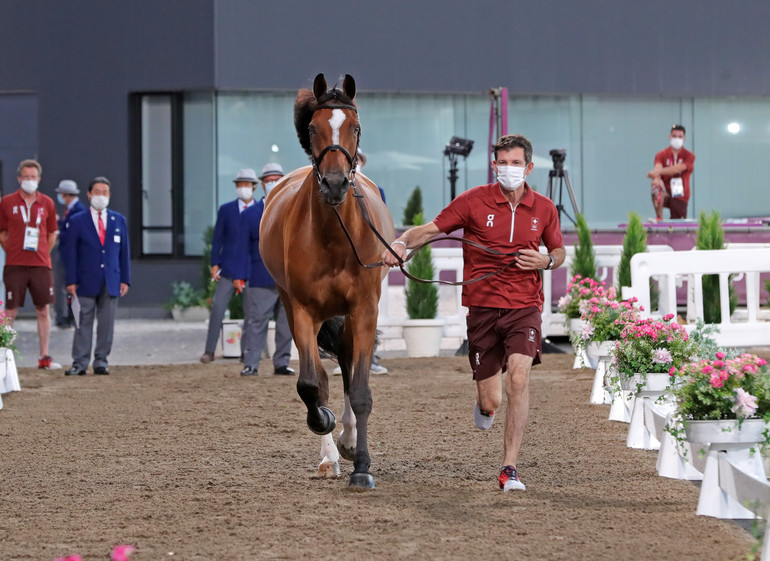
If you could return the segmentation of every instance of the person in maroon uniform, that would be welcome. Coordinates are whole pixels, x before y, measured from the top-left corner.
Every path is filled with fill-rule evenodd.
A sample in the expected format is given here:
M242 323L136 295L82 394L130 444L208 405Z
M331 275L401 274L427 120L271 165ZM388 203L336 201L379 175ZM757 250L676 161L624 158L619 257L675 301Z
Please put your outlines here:
M647 177L652 178L651 193L657 221L663 220L663 207L670 209L670 219L687 219L687 207L690 197L690 177L694 169L695 154L683 148L686 132L684 126L676 124L671 127L670 137L670 146L656 154L654 161L654 168L647 173Z
M6 291L5 300L6 313L13 323L20 307L24 305L26 292L28 288L37 314L37 324L40 348L39 369L59 369L61 365L53 362L48 352L50 329L49 305L55 301L50 252L54 247L58 231L54 202L51 198L38 191L42 168L36 160L24 160L19 165L17 176L21 188L0 200L0 245L6 252L6 263L3 274Z
M446 234L463 228L463 236L484 246L507 253L519 251L515 264L475 284L463 293L463 305L469 308L467 327L470 363L477 389L477 400L474 410L474 420L479 430L489 430L502 400L503 386L507 397L504 436L504 459L498 483L504 491L525 489L515 467L528 416L529 400L529 376L532 365L541 363L541 315L544 298L540 270L557 268L564 262L565 256L557 210L551 200L533 191L524 179L533 169L531 143L522 135L507 135L500 138L494 147L497 182L476 187L459 195L430 223L409 229L393 242L392 248L403 260L409 248L417 247L442 232ZM465 272L471 280L499 270L513 258L502 258L470 245L464 245ZM393 267L399 262L387 249L382 255L384 264ZM539 253L541 242L547 248L548 254Z

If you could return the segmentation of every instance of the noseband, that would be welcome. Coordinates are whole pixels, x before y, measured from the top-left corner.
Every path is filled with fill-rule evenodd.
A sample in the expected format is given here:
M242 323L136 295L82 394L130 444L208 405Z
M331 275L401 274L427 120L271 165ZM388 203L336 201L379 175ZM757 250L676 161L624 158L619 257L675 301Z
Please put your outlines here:
M356 169L358 162L358 149L360 142L360 129L357 136L356 144L355 155L351 156L350 152L345 148L338 144L332 144L325 147L317 157L312 156L312 166L320 184L322 179L319 168L325 155L329 152L341 151L346 158L351 167L349 174L348 172L350 182L354 184ZM345 104L335 105L337 104L329 105L319 105L315 110L328 109L348 109L357 113L357 107Z

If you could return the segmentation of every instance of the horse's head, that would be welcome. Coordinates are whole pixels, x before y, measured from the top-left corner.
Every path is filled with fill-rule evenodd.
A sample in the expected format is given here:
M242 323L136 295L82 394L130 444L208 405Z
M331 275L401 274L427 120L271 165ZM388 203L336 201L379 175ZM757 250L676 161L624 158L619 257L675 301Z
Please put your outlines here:
M349 187L354 179L357 161L357 152L360 135L360 125L357 114L357 108L353 100L355 95L355 80L349 75L345 75L342 90L334 88L327 91L327 83L322 73L315 77L312 95L314 99L301 103L299 96L295 110L295 124L302 145L311 157L314 171L318 180L321 194L325 202L331 205L339 205L344 201Z

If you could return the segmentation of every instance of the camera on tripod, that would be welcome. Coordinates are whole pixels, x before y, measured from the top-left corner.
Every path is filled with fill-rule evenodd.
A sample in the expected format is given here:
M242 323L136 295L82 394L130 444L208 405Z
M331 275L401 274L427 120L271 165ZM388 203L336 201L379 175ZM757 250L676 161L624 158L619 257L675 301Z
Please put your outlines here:
M554 169L558 170L563 169L566 156L566 149L552 149L549 153L553 161L553 165Z
M473 148L474 142L475 141L471 140L453 136L447 144L444 150L444 155L456 154L460 156L467 157Z

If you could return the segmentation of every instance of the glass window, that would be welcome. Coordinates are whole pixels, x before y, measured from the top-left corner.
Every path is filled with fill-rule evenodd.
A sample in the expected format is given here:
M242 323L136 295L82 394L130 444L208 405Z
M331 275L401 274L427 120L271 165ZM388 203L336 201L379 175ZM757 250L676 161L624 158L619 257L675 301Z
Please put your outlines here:
M214 140L215 127L213 97L213 93L187 93L184 97L183 117L184 193L183 232L184 256L200 256L203 252L203 236L208 226L214 223L217 208L215 195Z
M142 254L158 254L171 253L173 239L172 228L172 147L173 143L172 126L172 95L148 95L141 98L141 165L142 203L142 231L152 231L152 235L143 236Z

